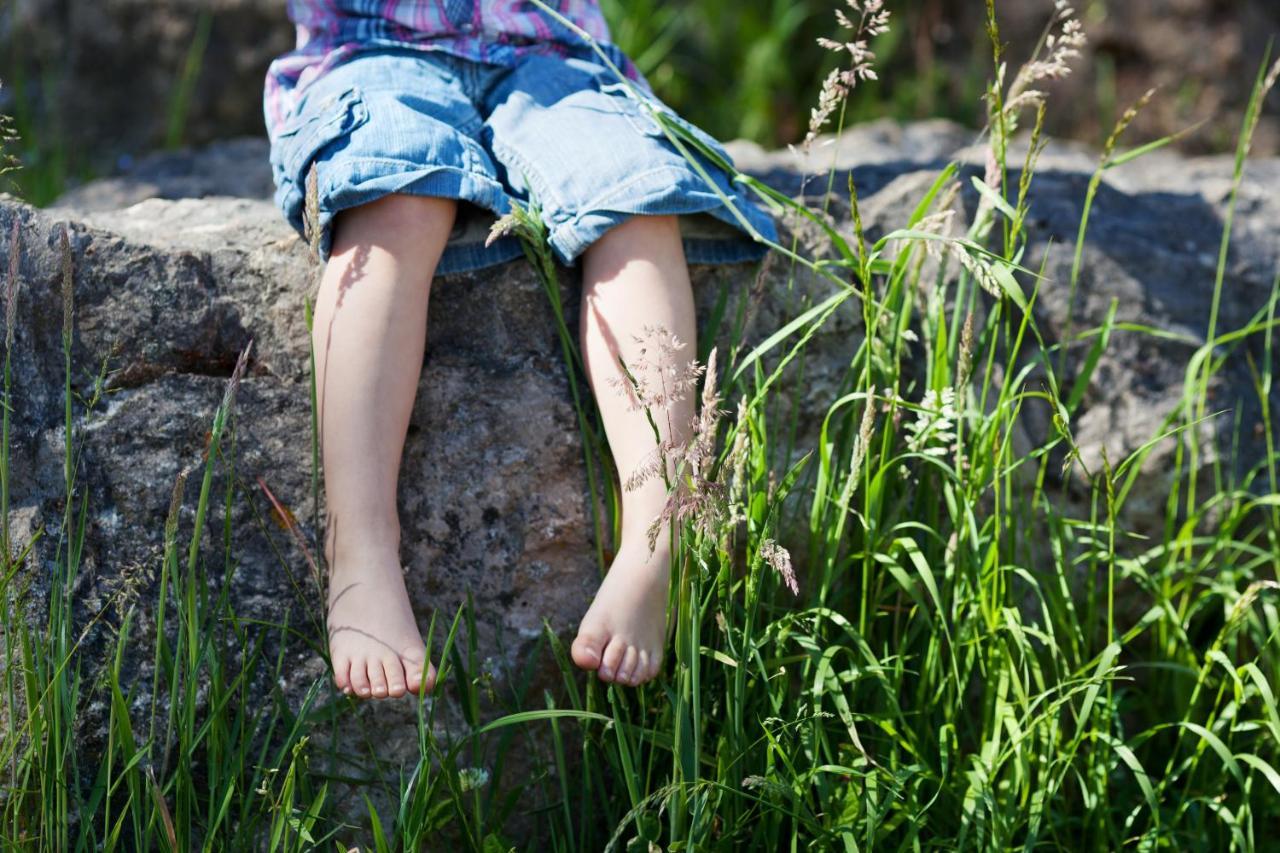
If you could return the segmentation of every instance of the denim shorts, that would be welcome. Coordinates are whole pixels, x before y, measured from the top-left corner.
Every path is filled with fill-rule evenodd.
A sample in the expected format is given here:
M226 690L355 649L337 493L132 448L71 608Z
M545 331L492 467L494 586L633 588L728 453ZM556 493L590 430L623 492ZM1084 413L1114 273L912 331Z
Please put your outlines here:
M731 168L734 163L717 140L638 87L631 90L587 48L569 48L569 55L525 54L512 66L483 63L436 50L381 45L364 49L311 82L271 142L271 162L276 188L274 200L295 230L303 236L305 185L311 163L316 163L321 259L329 258L335 212L396 192L460 199L456 222L436 270L438 274L469 272L524 255L518 238L509 234L485 246L489 226L515 202L537 204L556 260L567 266L608 229L634 214L679 214L686 259L691 263L722 263L758 260L779 239L773 218L759 206L754 193L694 145L680 141L706 177L683 156L648 111L656 108L696 137Z

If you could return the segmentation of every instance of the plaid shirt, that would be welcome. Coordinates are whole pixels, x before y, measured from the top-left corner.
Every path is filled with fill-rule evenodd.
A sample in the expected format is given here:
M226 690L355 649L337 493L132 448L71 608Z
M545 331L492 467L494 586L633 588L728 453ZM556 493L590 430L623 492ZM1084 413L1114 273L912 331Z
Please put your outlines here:
M288 16L297 28L297 48L274 59L266 75L263 111L271 137L292 112L298 94L315 79L364 48L391 46L441 50L470 60L509 65L524 53L537 52L565 55L569 46L586 47L586 43L576 33L529 0L287 0ZM618 68L643 89L651 92L648 82L624 53L610 42L610 34L596 0L544 0L550 6L594 38Z

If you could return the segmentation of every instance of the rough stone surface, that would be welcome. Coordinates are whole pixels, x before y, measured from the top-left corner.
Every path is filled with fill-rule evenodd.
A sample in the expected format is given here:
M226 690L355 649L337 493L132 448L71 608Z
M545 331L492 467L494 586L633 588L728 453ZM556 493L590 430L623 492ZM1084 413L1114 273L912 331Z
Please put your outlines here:
M237 610L245 616L318 626L321 597L300 551L272 516L265 488L292 510L309 544L324 507L312 505L308 346L302 300L315 272L306 248L265 198L270 188L263 142L239 139L212 150L163 155L137 174L80 189L46 211L0 199L0 235L20 219L23 239L14 360L11 533L21 547L42 526L45 534L23 574L40 594L61 525L63 426L59 231L67 221L75 266L74 388L85 400L93 396L95 371L112 350L104 396L88 415L76 405L82 499L89 502L88 538L77 593L80 620L98 612L128 575L155 573L173 484L180 469L199 461L211 420L238 354L253 340L250 363L236 400L236 498L232 505L234 577L226 576L221 538L224 471L216 475L203 553L212 585L230 583ZM516 261L485 274L442 277L433 284L426 357L399 481L405 564L411 597L425 629L434 607L445 624L468 593L475 600L480 646L497 683L503 684L546 622L569 639L597 581L588 490L566 372L547 297L525 262ZM1072 327L1077 331L1098 325L1115 297L1118 320L1173 330L1192 342L1204 339L1232 164L1224 157L1189 159L1158 153L1109 173L1094 205ZM950 156L965 160L962 199L971 213L978 201L968 179L983 162L972 131L940 121L901 126L886 122L860 127L815 148L809 160L735 144L731 150L741 168L821 208L826 174L804 179L805 171L837 168L828 212L850 234L846 186L851 169L872 239L900 225ZM1104 446L1114 463L1146 441L1177 402L1192 343L1117 332L1073 426L1087 465L1095 469ZM1048 344L1065 334L1070 260L1094 152L1056 142L1042 157L1032 187L1030 269L1046 268L1034 311ZM1252 160L1241 192L1218 329L1239 327L1267 301L1280 263L1280 159ZM817 335L805 360L798 446L808 448L862 338L860 309L851 298ZM803 270L778 259L757 290L747 337L754 345L833 286ZM1259 459L1258 407L1244 358L1232 357L1215 387L1209 410L1242 407L1241 464ZM1126 525L1158 534L1173 444L1165 442L1152 454L1126 505ZM706 319L721 283L743 298L754 289L752 266L693 269L700 318ZM360 711L412 753L414 713L407 702L370 703ZM290 691L325 676L321 659L301 645L289 651ZM1045 411L1029 404L1023 441L1040 443L1051 429ZM570 329L576 329L578 279L562 269L561 291ZM803 254L831 251L808 225L794 233ZM190 535L199 468L186 489L180 529ZM154 598L144 587L136 627L145 632ZM1225 440L1233 426L1231 413L1212 421L1208 433ZM83 736L88 748L103 735L101 718L90 718ZM129 663L133 677L150 675L140 660ZM0 270L7 268L8 240L0 241ZM1070 349L1077 361L1088 342Z

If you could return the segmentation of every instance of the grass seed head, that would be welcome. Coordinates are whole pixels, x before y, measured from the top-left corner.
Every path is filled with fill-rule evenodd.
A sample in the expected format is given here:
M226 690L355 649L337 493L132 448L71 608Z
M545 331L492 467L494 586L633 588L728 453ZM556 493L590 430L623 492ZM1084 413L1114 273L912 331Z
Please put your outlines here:
M239 356L227 384L220 406L225 415L230 413L238 388L246 369L249 356L253 343L252 338Z
M883 6L882 0L846 0L847 5L856 18L856 22L840 8L835 11L840 27L853 31L848 41L843 41L822 37L817 38L818 44L826 49L849 54L849 67L832 69L824 81L820 93L818 106L811 111L809 129L801 145L807 152L817 135L835 111L847 98L859 80L873 80L878 79L873 67L875 55L868 47L868 39L887 31L890 14Z
M856 476L861 469L873 433L875 417L875 390L873 386L869 391L863 410L863 414L851 457L849 469L849 477Z
M515 231L519 223L518 215L514 212L510 212L495 220L491 226L485 241L485 247L488 248L499 239Z
M164 539L167 546L175 541L181 506L185 490L186 481L194 466L190 465L180 470L176 478L173 490L164 528Z
M1055 22L1060 24L1060 32L1049 34L1044 45L1049 54L1046 59L1032 59L1020 68L1010 87L1003 109L1007 116L1015 115L1021 108L1043 101L1044 93L1031 88L1041 81L1063 79L1071 73L1070 60L1079 57L1087 41L1081 22L1074 15L1074 10L1070 3L1058 0L1055 10Z
M793 595L799 595L798 582L793 568L789 551L776 543L773 539L767 538L760 543L760 558L778 574Z

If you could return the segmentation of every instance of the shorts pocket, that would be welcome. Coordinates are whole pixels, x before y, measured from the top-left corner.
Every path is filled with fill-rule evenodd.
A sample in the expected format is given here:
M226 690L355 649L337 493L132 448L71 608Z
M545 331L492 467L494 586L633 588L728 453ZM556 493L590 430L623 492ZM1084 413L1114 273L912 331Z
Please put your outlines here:
M288 180L301 187L305 182L306 172L315 156L327 145L365 123L370 115L359 86L350 86L339 92L326 95L317 103L304 102L298 114L286 121L274 138L271 149L271 162L277 184Z

